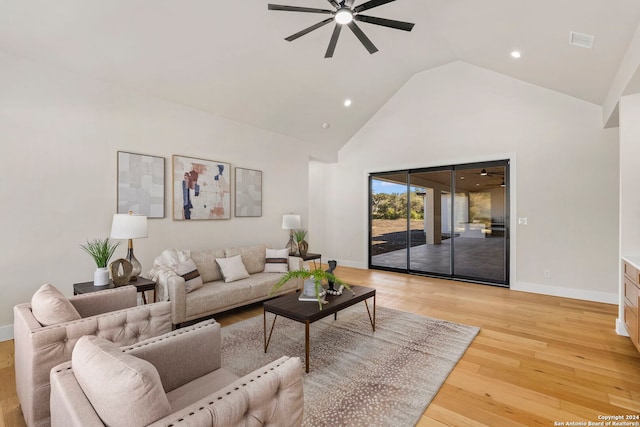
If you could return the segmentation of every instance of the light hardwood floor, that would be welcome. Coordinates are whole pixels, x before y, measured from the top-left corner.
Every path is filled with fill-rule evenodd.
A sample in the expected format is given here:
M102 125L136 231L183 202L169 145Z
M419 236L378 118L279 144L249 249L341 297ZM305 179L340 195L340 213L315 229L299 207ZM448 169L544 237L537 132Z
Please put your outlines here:
M348 283L376 287L378 305L480 327L481 331L455 368L423 415L418 426L552 426L575 421L598 422L601 416L634 416L640 414L640 355L628 338L615 335L617 306L525 293L494 287L377 271L338 267L335 273ZM13 341L0 342L0 426L24 426L16 396L13 369ZM224 326L262 313L260 304L215 317Z

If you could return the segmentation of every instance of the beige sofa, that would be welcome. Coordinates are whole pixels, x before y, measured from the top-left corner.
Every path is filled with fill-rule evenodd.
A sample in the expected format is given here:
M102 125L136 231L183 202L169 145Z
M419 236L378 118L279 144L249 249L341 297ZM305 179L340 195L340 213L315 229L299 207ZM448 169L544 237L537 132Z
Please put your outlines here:
M241 378L221 367L221 346L220 325L212 319L130 346L119 348L111 343L92 337L85 337L74 349L72 361L60 365L51 370L51 410L53 427L139 426L284 426L293 427L302 425L304 401L303 397L302 368L299 358L283 357Z
M72 351L78 339L85 335L96 335L122 345L127 345L171 331L170 304L166 302L141 306L137 306L137 291L132 285L111 290L107 290L74 296L68 299L81 318L44 327L33 315L31 302L14 306L14 329L16 389L26 423L29 427L50 425L49 404L50 383L49 376L52 367L71 359Z
M285 274L265 272L266 250L270 247L264 243L250 246L201 251L171 250L165 251L155 259L154 266L149 273L150 277L158 283L157 295L160 300L170 300L172 309L172 321L175 325L209 316L234 308L257 302L301 288L301 280L290 280L277 292L270 296L271 287ZM216 258L229 258L239 255L250 277L226 283ZM204 286L188 292L184 278L173 271L171 264L183 262L188 258L194 261ZM288 257L288 270L298 270L303 268L303 260L298 257Z

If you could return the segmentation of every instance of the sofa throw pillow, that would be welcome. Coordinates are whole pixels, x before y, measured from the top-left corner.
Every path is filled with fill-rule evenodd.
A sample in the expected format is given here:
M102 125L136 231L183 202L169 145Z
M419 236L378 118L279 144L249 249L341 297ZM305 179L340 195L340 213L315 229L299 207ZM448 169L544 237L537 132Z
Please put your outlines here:
M246 269L242 261L241 255L237 255L232 257L226 258L219 258L215 260L219 265L225 282L229 283L235 281L245 278L249 277L249 274Z
M32 297L31 302L32 313L35 318L41 325L46 326L53 325L65 322L81 319L81 316L68 299L56 288L49 284L43 284Z
M265 265L264 272L273 273L284 273L288 272L288 261L289 251L287 248L281 249L272 249L266 248L266 261Z
M223 278L219 266L216 262L216 258L223 258L226 256L224 249L217 250L190 251L190 258L194 261L202 279L205 283L222 280Z
M171 408L165 393L158 373L155 367L147 361L122 352L116 344L96 336L84 336L78 340L72 352L72 369L79 384L94 409L105 425L116 426L146 426L171 413Z
M200 275L195 263L191 258L185 261L174 265L173 269L176 273L178 275L184 278L185 282L185 289L187 293L191 292L196 289L203 287L203 281Z
M259 273L264 271L265 261L265 250L268 246L265 244L258 244L254 245L232 248L225 248L225 258L234 257L232 256L241 255L243 263L248 273L251 274Z

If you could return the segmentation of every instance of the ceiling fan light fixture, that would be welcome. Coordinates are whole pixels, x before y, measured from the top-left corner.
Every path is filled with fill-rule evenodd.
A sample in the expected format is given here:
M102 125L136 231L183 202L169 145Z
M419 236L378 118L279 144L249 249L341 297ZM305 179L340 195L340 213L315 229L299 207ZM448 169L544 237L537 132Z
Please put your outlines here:
M290 42L299 38L330 23L335 23L333 31L324 58L332 58L335 50L342 27L346 25L370 54L376 53L378 49L355 22L357 21L403 31L411 31L416 24L400 21L359 14L363 12L395 1L397 0L368 0L354 7L355 0L327 0L335 9L325 9L275 4L268 4L268 10L312 13L330 15L327 18L285 38L286 41Z
M334 18L336 22L337 23L343 25L348 24L353 21L353 14L351 10L347 8L340 8L336 13Z

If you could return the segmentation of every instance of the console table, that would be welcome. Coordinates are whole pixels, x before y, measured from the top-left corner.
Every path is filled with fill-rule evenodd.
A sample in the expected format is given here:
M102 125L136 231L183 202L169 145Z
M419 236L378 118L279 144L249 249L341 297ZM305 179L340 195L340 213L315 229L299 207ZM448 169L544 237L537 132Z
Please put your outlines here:
M138 277L137 280L128 282L124 285L132 285L136 287L137 292L142 293L142 297L144 304L147 304L146 291L153 291L153 298L152 302L155 302L156 296L156 282L143 277ZM85 282L73 284L74 295L89 293L103 290L116 288L112 281L109 284L101 286L94 286L92 281L90 282Z

